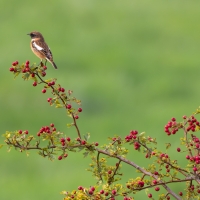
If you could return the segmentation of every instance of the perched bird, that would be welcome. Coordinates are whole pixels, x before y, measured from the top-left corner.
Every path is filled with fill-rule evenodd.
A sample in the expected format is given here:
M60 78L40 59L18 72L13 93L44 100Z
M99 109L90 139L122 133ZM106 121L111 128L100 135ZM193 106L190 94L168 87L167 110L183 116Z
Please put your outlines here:
M30 34L31 40L30 45L33 52L33 53L41 59L41 63L44 58L47 62L47 60L52 64L55 69L57 69L57 67L53 60L53 56L51 52L49 47L48 46L45 42L44 38L40 32L39 32L34 31L28 34L29 36Z

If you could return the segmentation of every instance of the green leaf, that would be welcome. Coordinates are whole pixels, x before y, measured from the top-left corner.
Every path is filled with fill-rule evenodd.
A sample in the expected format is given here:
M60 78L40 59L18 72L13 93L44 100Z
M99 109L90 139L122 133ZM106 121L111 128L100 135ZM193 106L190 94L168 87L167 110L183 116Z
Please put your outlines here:
M90 152L85 152L83 153L84 157L87 157L89 153Z
M21 72L16 72L14 78L16 78L20 73Z
M170 143L166 143L166 149L168 149L172 146L171 145Z
M62 108L64 106L60 104L56 104L56 106L54 107L58 108Z
M30 75L29 73L25 73L23 76L23 79L28 80L28 79Z
M78 147L79 151L78 152L82 151L84 148L84 146L80 146Z
M90 133L86 133L88 134L84 135L85 140L86 140L87 142L90 137Z

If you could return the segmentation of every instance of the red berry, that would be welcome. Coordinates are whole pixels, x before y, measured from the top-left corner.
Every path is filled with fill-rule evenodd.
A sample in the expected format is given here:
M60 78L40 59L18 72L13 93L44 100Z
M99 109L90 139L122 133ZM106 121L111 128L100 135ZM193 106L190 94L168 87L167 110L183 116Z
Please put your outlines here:
M68 155L67 153L66 153L62 156L66 158Z
M22 134L22 130L17 131L20 133L18 134Z
M84 187L80 186L79 185L78 190L83 190L83 188Z
M115 195L116 195L117 191L116 193L116 190L112 190L112 194Z
M33 85L34 87L37 86L37 82L33 82Z
M155 187L155 191L159 191L161 189L159 187Z
M29 72L30 70L29 66L28 68L27 66L25 69L26 72Z
M109 169L108 174L112 174L112 171L110 170Z
M43 66L43 69L46 70L48 68L45 66Z
M194 185L191 185L190 188L192 190L194 190Z
M40 136L42 134L39 132L38 131L37 136Z
M99 145L97 141L95 144L95 146L98 146Z
M51 102L52 98L48 98L47 101L50 102Z
M11 72L15 70L12 66L9 70L11 71Z
M51 85L55 85L55 82L53 81L52 80Z
M62 160L62 156L60 156L59 155L58 160Z
M138 133L138 131L136 130L131 130L130 133L132 135L137 135Z
M199 190L198 188L197 193L200 193L200 189Z
M78 112L82 112L82 108L78 108Z
M152 194L148 194L148 197L151 198L152 198Z
M179 148L177 148L177 152L180 152L182 150Z
M28 68L29 68L29 63L25 63L25 67Z
M94 191L90 190L87 192L91 195L94 193L92 192Z
M108 196L110 194L107 192L105 192L105 196Z
M157 184L157 180L153 180L152 182L153 184Z
M193 171L197 171L198 170L197 167L193 167Z
M46 72L43 71L42 73L42 77L46 76Z
M184 194L181 192L179 192L179 195L182 196Z
M52 130L52 131L56 131L56 130L55 126Z
M64 138L60 138L60 142L65 142L65 139Z
M28 130L25 130L24 133L27 134L28 134Z
M79 119L79 116L77 115L73 117L76 119Z
M158 172L156 171L155 170L154 175L158 175Z
M43 88L42 93L46 93L46 89L44 89Z
M138 185L141 187L145 186L144 185L144 182L142 181L138 181Z
M11 64L14 66L18 65L18 61L16 61Z
M188 155L187 154L186 159L190 159L190 156Z
M71 139L68 137L66 139L69 143Z
M61 145L64 146L65 146L65 142L61 142Z
M169 173L170 171L170 169L165 170Z
M52 123L49 125L52 127L54 127L54 124Z
M63 88L61 88L61 92L65 92L65 89Z
M84 141L83 139L81 142L82 145L85 145L86 143L85 139Z
M67 104L67 107L66 105L67 109L71 109L72 105L71 107L71 104Z
M174 117L170 120L174 122L175 120L176 122L176 117L175 119Z
M91 187L91 190L94 191L95 191L95 187Z
M100 190L100 194L104 194L104 190Z
M48 86L51 86L51 82L50 83L49 81Z

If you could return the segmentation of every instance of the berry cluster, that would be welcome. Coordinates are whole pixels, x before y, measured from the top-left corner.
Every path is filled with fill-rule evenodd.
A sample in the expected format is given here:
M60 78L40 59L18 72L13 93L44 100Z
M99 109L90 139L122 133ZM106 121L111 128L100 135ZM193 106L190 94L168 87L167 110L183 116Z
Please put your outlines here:
M185 128L186 132L193 131L191 132L195 132L195 131L200 129L200 122L194 117L196 116L192 116L188 118L186 117L188 116L183 116L184 122L182 123L178 123L176 122L176 118L173 117L165 126L164 129L167 134L167 135L176 134L177 131L182 128Z
M39 66L32 65L31 66L29 61L26 61L25 64L19 65L19 61L16 61L12 63L12 68L11 66L10 71L15 73L16 77L19 73L23 73L23 79L26 80L33 79L34 81L32 85L35 87L40 83L44 84L42 91L43 94L47 92L47 89L51 88L52 92L54 96L53 98L50 97L46 100L51 104L49 105L54 105L58 108L65 107L68 111L69 116L72 116L74 121L74 125L76 123L75 120L79 119L79 113L82 112L82 108L79 107L78 109L72 108L71 102L72 103L74 102L80 105L80 100L78 100L74 97L70 97L71 93L72 95L72 91L68 89L68 97L65 91L66 91L64 87L61 87L61 85L55 85L56 83L56 79L43 80L42 77L46 76L46 73L47 67L42 64L41 62ZM38 84L38 80L40 81ZM74 127L78 128L77 126Z
M28 134L28 130L22 131L23 130L19 130L18 132L20 135L24 133L25 134L27 135Z
M117 196L119 195L118 192L118 188L114 189L116 188L110 189L111 188L103 189L102 189L98 191L94 186L88 187L90 188L85 188L81 186L79 186L77 191L73 191L72 193L64 192L62 193L66 195L65 199L98 199L107 199L114 200L118 199ZM124 196L123 200L131 200L134 198L129 197L124 195Z
M174 117L171 119L172 120L168 122L165 126L165 132L168 134L166 135L176 134L177 131L181 128L182 128L182 124L176 122L176 120Z
M50 126L45 126L41 127L38 133L37 132L37 136L41 136L41 134L51 134L56 131L56 128L55 128L53 123L51 123Z
M126 136L125 139L126 142L133 142L134 146L135 151L136 150L139 150L141 146L141 144L139 142L137 138L138 131L136 130L131 130L129 134L129 135Z
M129 136L128 134L125 138L126 142L129 142L133 140L136 140L137 138L138 131L136 130L131 130L129 134Z

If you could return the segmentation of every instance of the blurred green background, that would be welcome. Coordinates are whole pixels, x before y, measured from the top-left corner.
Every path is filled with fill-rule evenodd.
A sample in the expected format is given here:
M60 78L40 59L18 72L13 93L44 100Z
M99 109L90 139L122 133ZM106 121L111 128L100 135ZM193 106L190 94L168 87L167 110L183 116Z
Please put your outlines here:
M82 100L83 113L81 113L78 122L82 134L91 132L91 141L97 141L102 145L107 142L107 137L117 135L123 137L128 134L131 129L136 129L140 132L144 131L149 135L156 137L159 143L159 147L163 150L166 142L172 142L172 152L175 157L182 155L184 160L185 154L176 155L176 149L180 144L179 139L181 132L172 138L167 137L163 130L165 125L172 116L181 121L182 115L190 115L199 106L200 38L199 11L200 1L158 1L138 0L134 1L104 0L98 1L94 0L30 1L1 0L0 19L1 25L0 38L1 42L0 51L1 56L0 63L0 84L1 96L0 100L1 122L0 130L2 134L7 130L28 129L31 135L37 133L41 126L48 125L53 122L59 130L72 137L76 134L73 128L69 129L65 125L71 122L64 110L50 107L46 101L51 93L41 94L42 86L32 87L32 81L25 82L19 77L15 80L9 70L12 62L16 60L22 63L27 60L38 63L39 59L32 53L29 46L30 37L25 34L35 30L39 31L43 34L53 53L55 62L59 68L56 72L48 62L47 78L56 77L61 85L67 89L73 90L76 97ZM68 158L62 161L57 161L52 162L37 155L36 151L31 151L29 157L14 150L8 154L4 146L0 151L0 189L0 199L7 200L63 199L59 193L63 190L75 190L79 185L88 186L96 184L90 173L85 171L90 161L88 158L83 159L82 153L77 154L71 153ZM144 160L142 156L134 151L128 157L142 166L147 166L148 161ZM125 167L124 183L129 178L138 176L131 167ZM181 184L171 187L177 192L181 191ZM144 191L137 195L135 199L141 199L145 197ZM4 143L2 137L0 143Z

